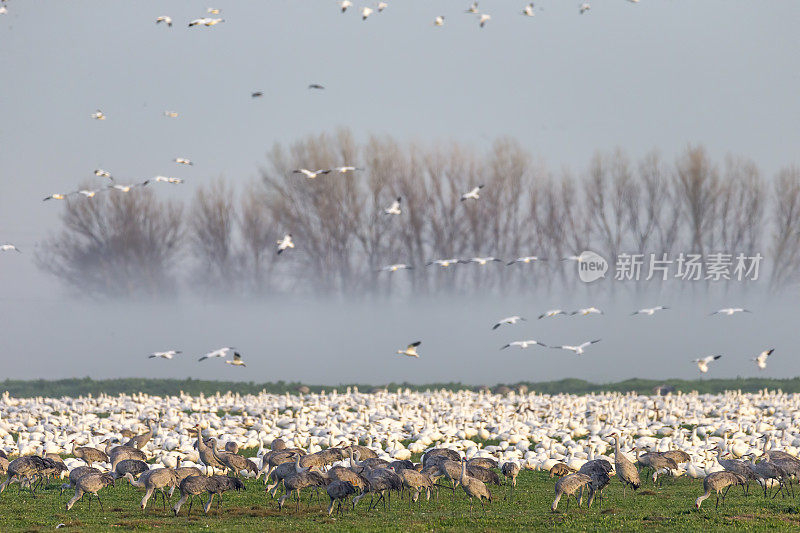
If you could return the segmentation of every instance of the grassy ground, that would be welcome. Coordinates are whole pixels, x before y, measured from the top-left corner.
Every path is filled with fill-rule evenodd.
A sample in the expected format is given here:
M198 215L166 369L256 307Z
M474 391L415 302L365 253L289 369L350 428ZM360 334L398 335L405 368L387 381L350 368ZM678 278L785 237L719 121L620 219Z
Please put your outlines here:
M485 515L477 504L471 516L467 497L459 487L454 497L449 490L441 489L438 501L423 502L409 509L408 499L392 498L391 509L367 511L368 497L361 501L355 511L348 510L342 517L328 517L325 513L327 501L307 503L311 493L304 493L299 513L290 505L279 511L276 502L264 495L264 484L247 480L245 492L226 495L220 511L214 507L207 517L196 504L187 519L185 506L177 518L170 511L150 506L145 514L139 508L142 492L122 482L101 492L105 510L101 512L96 500L92 501L90 510L86 502L80 502L68 513L63 506L72 494L59 495L58 484L54 482L35 499L25 492L18 494L16 486L0 495L0 531L50 531L61 523L63 531L116 531L123 529L175 531L416 531L477 529L485 531L539 530L587 531L591 530L638 531L646 528L652 531L684 531L715 530L779 531L800 530L800 517L796 500L778 498L767 500L756 489L746 499L738 487L730 492L724 505L715 511L713 498L706 501L699 512L693 508L694 499L702 492L702 481L685 478L665 481L661 491L655 491L650 483L634 494L629 491L624 498L620 482L615 478L606 490L602 512L596 503L591 510L576 507L572 500L568 511L563 498L556 513L548 510L553 498L554 483L545 472L523 472L518 479L517 491L513 500L504 500L508 487L491 487L495 501L488 505Z

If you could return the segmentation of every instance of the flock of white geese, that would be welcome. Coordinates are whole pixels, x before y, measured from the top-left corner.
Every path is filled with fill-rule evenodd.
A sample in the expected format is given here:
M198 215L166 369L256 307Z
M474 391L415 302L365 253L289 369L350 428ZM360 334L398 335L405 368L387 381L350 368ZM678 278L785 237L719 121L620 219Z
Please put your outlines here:
M149 480L159 473L169 484L157 488L182 491L175 513L192 493L191 483L204 483L205 475L232 470L235 477L264 478L274 497L281 482L285 487L279 506L295 491L334 484L332 478L356 472L367 481L360 487L357 476L344 496L362 497L380 485L372 469L396 473L401 485L382 490L418 489L435 488L442 479L461 486L470 498L491 497L492 484L501 484L498 469L514 484L521 470L545 471L564 476L557 481L555 508L560 497L574 495L570 483L586 480L591 498L615 478L634 489L666 475L706 479L705 492L696 505L716 489L715 479L730 477L732 484L756 483L766 491L784 491L799 471L800 434L793 419L800 406L800 396L773 392L651 396L613 393L580 396L539 394L513 389L496 395L486 391L374 391L366 393L350 388L319 393L192 396L155 397L144 394L71 398L15 398L6 393L0 399L0 472L7 477L0 487L0 493L13 483L35 491L39 478L18 466L44 457L63 465L47 473L70 480L61 487L77 490L69 508L84 494L95 494L115 479L126 478L135 486L148 489L143 506L152 493ZM633 465L652 469L640 478ZM248 448L256 453L250 460L239 455ZM423 453L423 466L409 462ZM317 480L304 486L294 477ZM337 492L328 489L332 509ZM178 482L173 472L189 474ZM91 474L94 485L80 477ZM208 489L209 503L216 489ZM231 480L237 490L245 486ZM279 460L277 449L286 447Z

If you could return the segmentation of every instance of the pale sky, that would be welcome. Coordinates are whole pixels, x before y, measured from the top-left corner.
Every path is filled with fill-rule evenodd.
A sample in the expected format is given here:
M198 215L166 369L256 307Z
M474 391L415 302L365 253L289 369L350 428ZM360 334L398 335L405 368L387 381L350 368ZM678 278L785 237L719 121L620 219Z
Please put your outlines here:
M232 378L238 374L179 364L146 367L141 353L175 346L197 351L242 341L254 360L245 380L301 379L312 382L415 380L501 381L520 374L510 361L494 357L495 338L472 332L448 349L456 325L473 322L462 304L452 316L447 301L420 310L402 301L385 316L363 303L353 307L373 330L351 347L343 343L358 336L360 324L346 324L334 304L309 316L304 302L256 305L257 320L234 303L197 306L187 302L159 305L70 301L58 284L35 269L32 256L38 242L57 229L58 204L40 202L48 194L73 190L100 166L125 181L161 174L186 178L186 185L159 193L189 200L197 185L222 175L239 186L255 179L273 142L289 143L304 135L348 127L360 138L379 133L421 142L453 139L483 150L497 136L511 136L554 169L582 170L595 151L621 147L635 158L656 147L669 159L688 143L703 142L718 161L728 152L751 157L767 177L798 160L800 133L799 3L795 1L751 1L597 0L586 15L578 15L578 1L541 1L532 19L519 14L526 1L482 0L479 6L493 18L480 30L475 16L463 13L469 1L390 0L388 9L362 22L355 9L341 15L334 0L130 2L8 0L8 13L0 16L0 234L0 242L14 242L25 253L0 256L0 364L26 355L26 365L3 366L8 377L159 375ZM596 351L606 357L585 367L564 366L552 358L532 369L528 379L692 376L694 368L664 364L666 352L681 350L680 361L696 357L686 343L714 349L708 328L701 327L678 345L661 345L661 359L632 348L623 334ZM430 359L417 361L425 373L393 358L386 367L368 362L421 336ZM791 323L776 315L759 317L771 339L791 338ZM212 5L221 9L225 22L212 28L185 26ZM498 302L474 322L481 325L517 312ZM269 344L281 326L304 336L302 349L287 341ZM618 359L647 361L617 377ZM750 371L749 363L719 370L725 377ZM797 375L800 362L781 367L778 375ZM172 29L153 22L164 13L175 19ZM171 161L179 156L194 160L194 168L180 167ZM723 348L737 348L728 335L719 331ZM88 118L99 107L109 118L103 122ZM326 91L307 91L309 82L325 84ZM754 349L772 340L747 337ZM432 26L436 15L446 15L445 27ZM547 305L532 305L520 311L531 315ZM165 109L181 113L176 120L162 116ZM255 89L265 92L262 100L249 98ZM699 301L696 315L713 304ZM605 333L577 330L575 337ZM584 305L575 294L562 299ZM190 337L203 324L202 339ZM207 324L220 320L220 331Z

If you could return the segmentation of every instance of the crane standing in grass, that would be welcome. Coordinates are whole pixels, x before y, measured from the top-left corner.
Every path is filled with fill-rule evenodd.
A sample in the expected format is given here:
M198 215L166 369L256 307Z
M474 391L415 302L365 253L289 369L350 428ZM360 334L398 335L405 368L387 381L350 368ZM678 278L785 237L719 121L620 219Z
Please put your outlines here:
M716 493L716 503L715 508L718 508L720 493L722 497L723 504L726 496L731 486L739 485L743 485L747 482L743 477L736 473L725 471L720 471L712 473L705 477L703 484L705 493L697 498L694 506L699 509L703 501L711 496L712 491Z
M461 463L462 467L459 482L465 492L470 500L470 513L472 513L472 502L473 498L477 497L484 512L487 512L482 501L485 499L491 502L492 498L491 494L485 484L481 480L466 475L467 469L466 460L462 458Z
M635 466L620 450L620 437L619 433L614 433L613 436L615 440L615 471L620 480L623 484L623 495L624 497L626 487L630 486L635 492L641 485L639 473Z
M567 510L569 505L569 497L573 495L578 501L579 508L581 504L581 500L576 493L593 480L587 475L579 473L572 473L560 478L555 485L555 498L551 506L551 511L556 511L558 503L563 495L567 494Z

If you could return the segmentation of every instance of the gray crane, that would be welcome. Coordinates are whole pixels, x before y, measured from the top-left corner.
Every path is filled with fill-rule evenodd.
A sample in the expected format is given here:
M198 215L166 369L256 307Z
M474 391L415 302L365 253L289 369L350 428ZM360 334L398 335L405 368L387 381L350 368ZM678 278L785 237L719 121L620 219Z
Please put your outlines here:
M124 446L136 448L141 450L151 439L154 433L153 427L154 421L148 419L147 421L148 431L142 434L134 436L127 441Z
M304 488L325 486L326 482L325 477L318 472L307 469L303 469L302 471L294 473L284 478L283 482L286 490L285 494L279 499L279 509L282 509L284 503L287 498L294 494L296 498L296 512L299 511L300 499L300 491Z
M582 495L582 489L591 482L591 478L587 475L579 473L571 473L558 479L555 485L555 498L551 506L551 511L556 511L558 503L563 495L567 494L567 510L569 506L569 497L572 496L577 500L580 508L582 498L575 494L580 491Z
M420 493L424 490L426 493L426 499L430 500L431 492L435 485L429 476L413 469L402 469L398 471L392 467L390 467L401 479L403 487L408 489L411 496L409 499L409 508L412 503L417 501Z
M176 482L174 486L170 488L168 498L172 499L171 498L175 490L185 478L196 475L197 476L201 476L202 474L201 470L196 467L180 467L173 470L175 474L176 478Z
M185 478L180 482L179 487L181 497L172 509L176 517L177 516L183 504L188 500L190 505L186 516L190 515L194 498L208 491L212 483L209 477L201 475L193 475ZM207 508L204 509L207 515Z
M126 459L117 463L112 474L113 479L118 479L123 477L129 473L135 477L149 470L149 465L145 462L134 459Z
M165 511L167 499L165 488L173 489L177 483L177 478L175 473L172 469L166 468L159 468L153 470L145 471L137 481L129 471L124 476L132 486L147 489L141 503L142 512L144 512L148 502L155 490L159 490L159 493L162 497Z
M337 505L337 514L343 514L342 507L342 501L346 500L348 497L356 493L356 489L349 481L337 480L332 482L327 486L326 491L330 499L330 504L328 510L328 516L332 514L333 509L335 502Z
M225 451L220 451L216 450L216 439L211 439L211 448L214 452L216 458L225 468L233 471L235 477L238 477L241 471L245 470L256 475L259 471L258 467L249 459L238 454Z
M770 461L764 460L755 463L751 460L746 463L749 468L763 486L764 496L767 497L767 480L776 480L780 485L773 498L774 498L781 489L784 488L784 479L786 475L785 471L778 465Z
M611 479L612 465L607 461L603 459L597 459L588 461L580 468L578 472L589 476L591 480L588 486L589 490L589 498L587 504L590 509L595 497L598 497L600 506L602 509L602 490L610 483Z
M91 467L94 462L109 462L109 456L104 452L94 447L82 446L74 446L75 440L74 438L71 442L73 444L72 455L77 458L82 460L88 464L86 465Z
M354 498L354 507L368 492L371 496L371 501L368 510L376 507L379 502L383 501L384 510L387 506L386 496L388 495L388 502L389 510L391 507L391 491L393 490L402 491L402 481L396 473L386 468L375 468L377 469L365 470L364 474L367 484L364 492ZM372 502L372 495L377 493L379 497L376 501Z
M575 469L561 462L557 462L550 468L549 473L549 478L556 477L562 477L576 472Z
M214 496L218 494L217 506L218 510L222 501L222 496L225 492L230 490L241 491L245 489L245 487L242 481L236 478L232 478L225 475L216 475L210 477L207 491L210 495L205 507L205 512L207 513L211 506Z
M7 467L8 477L4 483L0 484L0 494L12 483L20 483L20 491L25 483L34 496L37 487L33 482L37 480L46 472L57 468L56 463L49 459L34 455L19 457L11 461Z
M102 511L103 509L102 501L97 493L104 487L114 485L114 479L109 473L91 473L82 476L75 481L75 495L66 503L66 510L69 511L77 501L81 499L85 494L89 494L89 501L88 508L91 509L91 495L96 496Z
M503 463L501 468L501 472L507 478L505 479L511 478L510 488L510 492L509 497L513 497L514 488L516 487L516 479L519 474L521 469L518 463L512 461Z
M695 507L699 509L703 501L711 496L712 491L716 493L716 503L715 508L718 508L720 493L722 497L723 504L726 496L731 486L739 485L743 485L747 482L743 477L735 473L727 471L720 471L711 473L703 480L704 494L698 497L695 503Z
M468 467L473 466L477 466L489 469L495 469L499 467L498 462L494 459L486 457L474 457L467 462Z
M623 496L625 496L625 489L629 485L635 492L641 485L639 473L635 466L620 450L620 437L619 433L614 433L613 436L615 440L615 470L618 477L623 484Z
M194 428L197 433L197 445L200 462L204 465L206 470L205 472L206 476L210 475L213 471L214 467L225 472L226 466L217 459L214 449L206 445L206 444L202 437L200 426L198 423Z
M461 474L459 480L460 485L469 498L470 502L470 513L472 513L472 508L473 498L478 498L480 504L485 514L486 510L483 503L484 498L491 503L492 499L491 493L483 482L467 475L467 464L465 459L461 459Z

